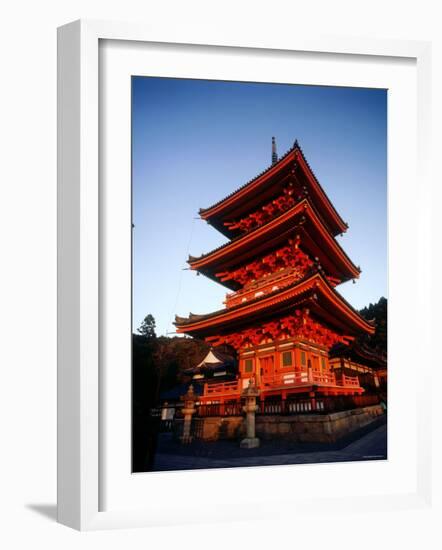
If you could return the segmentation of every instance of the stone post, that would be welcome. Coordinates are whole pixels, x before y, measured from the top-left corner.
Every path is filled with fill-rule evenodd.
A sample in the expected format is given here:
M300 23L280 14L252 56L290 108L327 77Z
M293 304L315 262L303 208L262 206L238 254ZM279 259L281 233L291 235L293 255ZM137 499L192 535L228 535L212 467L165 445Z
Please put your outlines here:
M186 394L180 398L184 401L184 407L182 410L184 418L183 429L183 433L180 439L183 444L187 444L191 443L192 439L191 430L192 416L196 411L195 404L197 397L194 391L193 385L191 384Z
M250 378L248 387L243 391L242 396L245 400L245 404L243 410L246 414L246 438L241 441L240 447L249 449L259 447L260 442L255 433L255 414L258 408L256 404L256 399L260 393L256 387L253 378Z

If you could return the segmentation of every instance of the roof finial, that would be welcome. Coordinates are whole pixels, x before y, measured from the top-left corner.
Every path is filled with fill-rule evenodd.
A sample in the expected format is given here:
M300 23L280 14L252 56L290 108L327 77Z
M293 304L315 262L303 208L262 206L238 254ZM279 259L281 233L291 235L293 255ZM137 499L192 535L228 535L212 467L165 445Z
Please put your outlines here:
M278 157L276 148L276 144L275 137L272 137L272 164L274 164L278 161Z

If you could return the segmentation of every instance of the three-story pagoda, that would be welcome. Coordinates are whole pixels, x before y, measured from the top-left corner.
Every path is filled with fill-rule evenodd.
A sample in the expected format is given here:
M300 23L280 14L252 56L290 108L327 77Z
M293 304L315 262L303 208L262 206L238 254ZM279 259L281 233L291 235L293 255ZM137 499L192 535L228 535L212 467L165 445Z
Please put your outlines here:
M334 288L339 284L359 277L360 272L337 242L336 236L346 231L348 227L337 212L312 171L297 141L285 155L278 160L274 139L272 139L272 166L211 207L200 210L200 216L215 228L229 238L229 242L200 257L189 257L190 268L222 284L231 291L226 295L225 308L203 315L190 314L188 318L176 316L175 324L178 332L204 339L214 347L228 344L236 350L238 361L237 380L220 381L215 378L207 379L201 401L207 403L223 403L238 399L252 377L261 392L261 399L276 397L331 395L354 395L364 392L357 377L337 376L329 366L329 350L337 343L347 344L363 333L373 334L374 326L363 318Z

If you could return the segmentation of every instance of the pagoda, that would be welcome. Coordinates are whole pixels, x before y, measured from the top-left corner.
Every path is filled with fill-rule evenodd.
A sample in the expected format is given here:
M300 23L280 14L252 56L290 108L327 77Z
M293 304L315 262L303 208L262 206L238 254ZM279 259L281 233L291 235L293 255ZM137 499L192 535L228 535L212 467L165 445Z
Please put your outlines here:
M260 399L287 399L301 397L357 395L363 392L358 376L336 376L329 362L329 350L338 344L347 345L360 335L374 333L374 325L362 317L335 289L339 284L359 277L360 272L338 243L336 237L346 231L348 226L339 215L312 171L297 141L285 155L278 159L275 142L272 137L272 163L267 169L214 205L199 211L200 217L230 239L227 243L199 257L189 256L188 263L192 269L229 288L223 309L210 313L175 318L177 332L204 340L214 348L221 345L233 348L237 354L238 367L235 379L221 380L211 377L205 380L201 403L221 403L239 401L242 392L252 377L260 393Z

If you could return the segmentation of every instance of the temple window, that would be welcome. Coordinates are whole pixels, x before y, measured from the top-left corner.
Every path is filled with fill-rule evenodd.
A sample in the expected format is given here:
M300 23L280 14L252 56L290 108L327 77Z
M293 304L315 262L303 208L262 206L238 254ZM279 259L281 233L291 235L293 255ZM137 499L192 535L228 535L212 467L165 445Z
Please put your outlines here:
M249 373L253 372L253 368L254 364L253 359L248 358L250 359L244 359L244 371L245 373Z
M304 368L306 365L306 355L305 351L301 351L301 364Z
M312 359L313 361L313 369L315 372L319 372L319 359L317 355L313 355Z
M282 357L282 366L285 367L289 367L293 365L293 355L291 351L285 351L281 353Z

